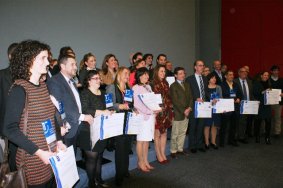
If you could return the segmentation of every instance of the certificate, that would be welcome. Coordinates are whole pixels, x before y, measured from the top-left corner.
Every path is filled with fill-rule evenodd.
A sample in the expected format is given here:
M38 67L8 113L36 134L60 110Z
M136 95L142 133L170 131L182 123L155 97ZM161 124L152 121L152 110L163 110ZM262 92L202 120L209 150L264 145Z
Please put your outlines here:
M50 151L52 152L56 152L57 148L57 143L55 131L55 128L53 127L50 119L47 120L43 122L42 123L43 130L46 141L48 145Z
M161 110L160 106L158 105L163 103L162 102L161 94L154 94L153 92L149 92L151 93L139 94L138 96L141 101L151 110L153 111L160 110Z
M212 106L210 102L199 102L195 101L195 113L194 111L195 118L211 118L212 116Z
M258 101L251 101L243 100L242 102L241 100L240 107L240 114L258 114L258 111L260 102Z
M50 157L49 160L54 173L57 185L57 188L71 188L79 179L74 151L73 146L67 147L67 151L61 151L55 156Z
M220 98L222 99L218 99L216 103L213 107L213 113L222 113L234 111L234 99L226 99Z
M96 142L100 139L100 135L101 121L102 116L99 116L95 117L93 122L91 126L90 124L90 130L91 144L92 148L95 146Z
M140 114L132 113L128 113L127 121L125 129L125 134L138 134L139 132L139 130L141 126L144 122L144 116Z
M114 114L106 116L101 115L100 130L100 140L101 140L116 136L124 134L123 133L124 123L124 119L125 113L114 113Z
M270 89L272 90L268 90L264 92L264 105L270 105L279 104L279 103L281 100L281 95L280 97L281 91L281 89Z
M166 81L168 82L170 88L170 85L174 83L175 81L175 77L173 76L169 76L171 77L166 77Z

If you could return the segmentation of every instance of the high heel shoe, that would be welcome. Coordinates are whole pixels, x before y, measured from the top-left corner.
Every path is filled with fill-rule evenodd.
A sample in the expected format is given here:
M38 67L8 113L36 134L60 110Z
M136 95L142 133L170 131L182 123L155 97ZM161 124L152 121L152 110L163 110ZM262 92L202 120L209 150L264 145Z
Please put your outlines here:
M156 169L152 166L150 165L145 167L147 167L147 169L151 170Z
M271 142L269 137L267 137L266 136L265 141L267 145L271 145Z
M211 144L213 149L217 150L218 148L219 147L215 144Z
M140 170L142 172L147 173L151 171L147 168L145 169L141 168L138 164L137 169Z
M162 161L159 161L157 156L156 155L157 162L161 164L165 164L168 163L164 161L166 160Z

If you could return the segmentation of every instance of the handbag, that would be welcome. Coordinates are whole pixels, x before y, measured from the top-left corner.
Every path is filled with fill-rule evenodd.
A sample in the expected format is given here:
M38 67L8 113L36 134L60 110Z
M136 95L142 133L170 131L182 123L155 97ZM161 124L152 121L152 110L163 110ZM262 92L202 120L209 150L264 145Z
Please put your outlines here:
M10 171L9 165L8 162L8 141L6 137L5 140L5 145L6 145L4 153L4 161L1 165L0 170L0 188L16 188L14 187L21 188L26 188L28 187L27 184L23 167L24 166L25 154L24 149L23 152L21 154L21 162L20 166L17 171L11 172ZM26 134L27 129L27 125L28 111L27 104L28 100L26 95L26 98L24 112L24 122L23 133Z

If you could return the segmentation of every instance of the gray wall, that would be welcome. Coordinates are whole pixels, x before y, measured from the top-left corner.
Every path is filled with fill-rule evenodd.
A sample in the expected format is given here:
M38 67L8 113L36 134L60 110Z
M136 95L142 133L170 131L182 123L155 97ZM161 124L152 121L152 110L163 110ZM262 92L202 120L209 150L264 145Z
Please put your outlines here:
M204 61L207 66L212 67L213 60L221 59L221 0L196 0L196 58L204 60Z
M4 68L8 65L6 50L9 44L26 39L36 39L45 42L51 46L54 56L57 57L60 46L69 45L76 51L78 63L84 54L90 52L94 53L97 57L98 68L100 67L103 57L108 53L115 53L121 65L129 66L129 54L138 51L154 53L155 57L160 53L165 53L175 66L182 66L186 67L188 73L192 72L190 64L195 60L195 37L195 33L196 29L195 25L195 0L105 0L62 0L58 1L52 0L0 0L0 68Z

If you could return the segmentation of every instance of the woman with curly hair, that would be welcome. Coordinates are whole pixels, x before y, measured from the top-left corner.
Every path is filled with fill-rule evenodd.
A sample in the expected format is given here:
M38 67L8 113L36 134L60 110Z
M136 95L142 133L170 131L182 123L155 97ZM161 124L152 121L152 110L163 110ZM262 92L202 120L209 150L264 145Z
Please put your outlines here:
M54 123L55 108L51 100L45 83L40 81L41 74L47 74L47 66L49 65L48 56L49 46L40 42L31 40L20 42L19 44L13 53L11 61L11 71L14 82L9 94L7 102L6 111L10 113L5 114L3 133L11 142L18 146L16 157L17 169L23 162L24 166L23 166L28 186L31 187L52 187L54 182L52 170L48 158L55 154L49 148L44 133L42 123L50 119L52 128L54 129ZM57 149L66 149L65 145L59 140L60 134L56 128L57 145ZM27 130L25 134L23 132L25 113L24 113L26 105L28 111L27 124ZM22 156L24 156L21 162Z
M173 105L171 100L170 95L169 85L165 78L166 70L165 66L163 65L159 65L154 69L153 82L153 89L154 93L159 94L161 94L162 102L163 102L162 107L162 112L158 113L156 117L154 140L156 155L158 162L162 164L169 162L166 157L165 151L166 147L167 135L167 128L171 127L172 123L173 115L173 110L172 112Z

